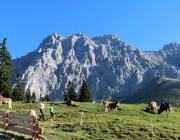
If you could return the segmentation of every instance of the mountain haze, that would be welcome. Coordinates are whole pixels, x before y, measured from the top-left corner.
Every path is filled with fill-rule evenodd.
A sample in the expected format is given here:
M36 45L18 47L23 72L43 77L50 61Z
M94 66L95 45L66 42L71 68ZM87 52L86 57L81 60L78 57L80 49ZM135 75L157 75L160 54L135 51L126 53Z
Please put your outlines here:
M85 79L92 94L93 100L100 102L105 99L110 95L112 99L121 100L136 93L147 86L151 80L157 77L161 77L179 79L180 75L180 45L177 43L173 43L164 45L163 49L155 52L145 52L140 49L133 48L133 47L120 40L118 36L113 34L111 35L106 34L104 35L91 38L79 33L80 34L69 35L65 37L57 34L53 34L44 39L37 49L35 51L31 52L24 56L13 60L15 67L14 73L20 72L23 76L23 80L25 84L25 89L30 88L31 92L35 91L37 97L39 97L41 92L42 95L49 94L52 100L56 101L63 100L63 95L68 81L71 80L78 94L83 81Z

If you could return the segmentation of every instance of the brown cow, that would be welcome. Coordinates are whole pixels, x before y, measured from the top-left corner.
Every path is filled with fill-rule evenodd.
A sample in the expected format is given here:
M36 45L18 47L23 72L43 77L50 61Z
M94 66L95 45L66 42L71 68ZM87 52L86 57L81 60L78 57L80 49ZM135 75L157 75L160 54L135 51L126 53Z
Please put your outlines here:
M4 96L0 95L0 104L8 104L9 105L9 109L12 109L12 99L10 98L2 97Z
M120 102L118 101L115 102L103 101L104 109L105 113L108 113L108 109L109 107L112 111L113 109L113 113L116 112L117 112L117 110L120 104Z
M152 112L156 113L157 105L155 101L151 101L153 102L150 102L147 108L147 111L154 111Z

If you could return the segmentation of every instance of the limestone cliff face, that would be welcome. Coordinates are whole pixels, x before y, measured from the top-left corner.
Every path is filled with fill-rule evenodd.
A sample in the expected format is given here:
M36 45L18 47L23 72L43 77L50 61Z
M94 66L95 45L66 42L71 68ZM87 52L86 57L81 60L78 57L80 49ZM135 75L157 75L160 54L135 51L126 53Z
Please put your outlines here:
M176 43L165 45L163 49L156 52L145 52L139 49L135 49L119 39L116 35L106 35L90 38L82 34L69 35L64 37L57 34L53 34L44 39L37 49L20 58L13 60L15 67L14 73L20 72L23 76L23 80L25 84L25 89L30 88L31 92L35 91L38 98L41 92L42 95L49 94L52 100L57 100L55 101L63 100L63 95L68 81L71 80L75 89L76 89L78 94L84 78L85 79L91 91L93 98L96 102L102 101L110 95L118 100L125 98L130 95L134 94L145 87L153 78L158 77L174 78L177 79L180 77L180 45Z

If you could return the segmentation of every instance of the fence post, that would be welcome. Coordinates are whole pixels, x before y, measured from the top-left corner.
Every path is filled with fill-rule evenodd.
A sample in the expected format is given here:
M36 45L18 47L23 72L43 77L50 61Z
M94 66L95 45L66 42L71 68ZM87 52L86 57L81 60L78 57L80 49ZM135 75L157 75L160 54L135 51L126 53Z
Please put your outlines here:
M46 140L46 139L43 135L43 128L39 126L39 133L38 140Z
M152 119L151 117L151 131L153 137L154 135L153 128Z
M82 126L82 122L83 112L80 113L82 113L81 116L80 122L80 126Z
M13 114L9 114L9 112L7 109L5 113L1 113L0 111L0 114L2 114L2 117L0 119L1 120L5 123L1 124L0 123L0 127L3 128L4 128L5 132L7 130L9 130L20 133L25 134L32 136L32 140L36 140L39 139L37 140L43 139L41 140L46 140L46 139L43 135L43 128L40 127L39 123L36 118L37 117L30 118L22 117L22 121L24 118L25 122L26 123L21 122L21 116L19 115ZM12 125L13 126L9 126L9 120ZM20 130L19 127L14 127L14 125L19 126L20 126ZM27 129L27 127L32 129L31 130ZM11 117L11 118L8 118L10 117ZM12 122L11 119L12 118ZM27 119L27 123L26 121Z
M39 122L37 120L36 122L35 134L35 138L37 138L38 140L39 134Z
M43 128L41 127L39 127L39 135L43 135Z
M33 127L32 140L35 140L36 136L35 137L36 125L36 117L33 117Z
M8 130L9 117L9 111L6 110L5 125L5 131Z

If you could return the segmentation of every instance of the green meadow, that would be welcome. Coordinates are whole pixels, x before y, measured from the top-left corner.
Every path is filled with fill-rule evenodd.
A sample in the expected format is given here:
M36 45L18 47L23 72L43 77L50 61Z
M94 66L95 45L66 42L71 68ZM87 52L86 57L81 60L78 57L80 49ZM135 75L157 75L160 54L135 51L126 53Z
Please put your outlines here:
M166 139L171 140L176 140L180 139L180 108L174 108L173 114L167 116L165 111L160 116L156 113L150 112L146 112L147 104L120 104L119 108L114 115L110 109L108 114L104 114L103 106L102 104L92 103L85 103L75 102L75 106L68 106L60 102L54 102L54 111L56 114L56 120L40 121L40 126L44 127L44 136L49 140L90 140L88 139L97 140L127 140L132 140L136 139L143 140L141 139L156 140L162 140ZM23 115L27 115L31 108L36 110L37 115L41 115L37 110L39 103L30 103L14 102L13 105L13 110L10 110L11 113ZM21 134L5 132L3 129L0 129L0 139L10 139L16 137L20 140L26 139L28 140L32 138ZM50 103L46 102L45 104L47 108L45 114L46 117L50 117L49 109ZM5 111L9 107L6 105L1 105L1 111Z

